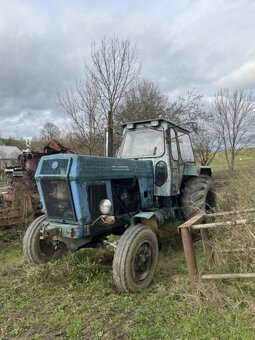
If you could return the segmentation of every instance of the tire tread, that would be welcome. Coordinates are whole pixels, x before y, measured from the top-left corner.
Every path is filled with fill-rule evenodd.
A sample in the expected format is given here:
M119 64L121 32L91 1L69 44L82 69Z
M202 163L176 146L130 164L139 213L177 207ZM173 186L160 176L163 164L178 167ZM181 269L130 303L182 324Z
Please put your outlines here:
M148 231L154 235L157 243L157 239L154 233L146 226L140 224L132 226L127 229L120 239L114 256L113 265L113 279L116 286L119 291L124 292L135 291L128 286L128 280L126 270L127 266L127 262L129 259L127 255L134 241L140 234L145 232L143 231ZM155 255L158 257L158 248ZM157 263L157 257L156 260Z

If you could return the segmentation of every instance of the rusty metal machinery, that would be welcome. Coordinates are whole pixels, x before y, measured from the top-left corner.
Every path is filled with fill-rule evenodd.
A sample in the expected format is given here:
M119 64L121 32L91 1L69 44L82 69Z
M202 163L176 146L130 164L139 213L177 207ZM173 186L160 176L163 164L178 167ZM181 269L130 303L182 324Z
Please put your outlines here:
M67 148L55 139L51 139L44 148L43 152L38 152L30 151L29 145L27 143L27 149L22 151L22 152L12 166L7 166L5 169L5 185L0 186L0 227L9 227L18 223L26 224L28 219L41 215L41 205L39 196L34 178L35 171L42 156L59 153L74 153L71 149Z

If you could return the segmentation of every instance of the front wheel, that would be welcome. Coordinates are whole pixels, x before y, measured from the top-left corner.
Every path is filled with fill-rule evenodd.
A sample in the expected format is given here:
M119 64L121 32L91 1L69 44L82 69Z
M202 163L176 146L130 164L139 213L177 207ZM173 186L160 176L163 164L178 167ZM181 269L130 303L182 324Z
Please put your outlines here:
M44 263L48 261L62 257L67 250L66 246L63 242L59 242L54 244L52 243L50 238L48 239L40 239L43 224L46 220L46 216L42 215L37 218L31 223L26 231L25 235L23 239L23 252L25 256L31 263L35 264L39 264Z
M138 224L127 229L121 237L116 250L113 261L113 280L118 290L122 292L134 292L147 287L151 284L154 276L158 260L158 241L156 236L148 227L141 224Z

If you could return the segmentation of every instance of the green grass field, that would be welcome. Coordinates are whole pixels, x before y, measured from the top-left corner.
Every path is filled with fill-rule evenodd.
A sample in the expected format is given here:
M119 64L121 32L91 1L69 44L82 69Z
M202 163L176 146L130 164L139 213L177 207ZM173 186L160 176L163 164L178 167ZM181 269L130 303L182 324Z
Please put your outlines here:
M235 165L236 170L246 170L250 168L254 168L255 164L255 149L253 148L249 148L241 151L239 155L236 156ZM214 159L211 165L213 170L216 171L223 171L228 169L227 161L226 161L225 157L224 152L219 152Z
M253 279L238 281L226 280L222 282L204 284L200 287L201 295L192 295L190 288L181 241L174 225L169 225L162 230L162 248L154 283L148 288L136 294L119 294L113 284L111 269L112 252L104 250L87 250L83 249L60 260L36 267L26 262L22 253L22 232L18 230L0 230L0 339L147 339L254 339L255 295L255 283ZM247 150L238 162L238 169L253 167L253 158L254 150ZM219 196L225 199L224 206L228 209L234 196L228 186L220 189ZM200 241L195 246L199 262L199 267L203 272L206 268ZM213 170L225 170L224 161L219 154L213 163ZM239 192L237 187L233 186L234 193ZM230 204L227 199L230 194Z
M215 292L211 292L204 299L191 295L181 243L176 233L164 230L165 235L156 276L151 287L135 294L119 294L113 285L111 273L111 253L95 250L81 250L64 258L63 260L36 267L29 265L23 258L20 239L8 243L8 232L2 237L0 254L1 258L0 305L0 339L7 339L14 338L21 339L96 339L254 339L253 319L254 315L254 302L249 299L255 294L255 290L250 281L242 284L247 293L238 295L239 285L228 282L223 294L230 294L220 303L213 298L208 298ZM196 248L202 259L201 246L198 241ZM231 294L238 294L232 300Z

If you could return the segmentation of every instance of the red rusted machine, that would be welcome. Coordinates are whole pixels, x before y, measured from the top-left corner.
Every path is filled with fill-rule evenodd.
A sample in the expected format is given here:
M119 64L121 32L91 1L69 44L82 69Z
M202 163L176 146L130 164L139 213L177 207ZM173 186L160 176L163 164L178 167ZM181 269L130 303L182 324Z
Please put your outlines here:
M5 172L7 181L7 185L0 189L0 226L10 226L18 223L19 222L26 222L28 218L33 218L41 214L41 206L39 196L34 179L34 175L38 164L41 157L46 155L60 153L74 153L71 149L67 148L53 138L44 148L43 152L38 152L30 151L29 144L27 149L22 151L22 152L18 157L16 164L5 168Z

